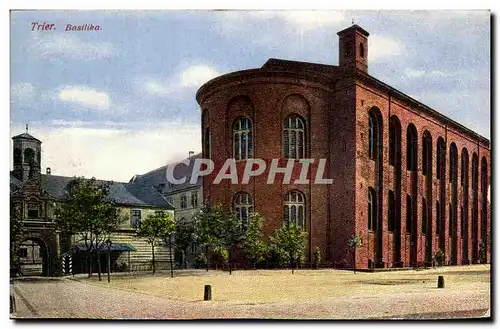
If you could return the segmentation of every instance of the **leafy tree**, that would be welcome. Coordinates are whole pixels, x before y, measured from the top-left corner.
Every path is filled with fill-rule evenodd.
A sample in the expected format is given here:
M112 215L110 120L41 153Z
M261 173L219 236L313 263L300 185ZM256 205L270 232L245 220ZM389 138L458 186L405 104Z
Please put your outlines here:
M317 245L314 250L313 256L314 258L314 266L316 269L318 268L320 263L321 263L321 251L319 247Z
M80 177L74 179L69 185L69 192L65 201L57 206L55 210L55 223L58 229L65 233L74 235L78 238L78 242L83 241L87 252L87 258L90 254L89 269L89 278L92 274L92 255L98 256L98 252L105 249L105 242L109 239L112 232L118 228L125 219L122 215L121 217L118 209L109 197L109 185L96 182L95 178L87 179ZM100 262L98 259L99 269L99 280L101 275Z
M362 245L362 240L360 235L355 235L351 237L348 242L349 247L352 249L353 253L353 268L355 274L356 272L356 249Z
M292 270L292 275L294 272L294 268L296 263L302 256L306 247L307 240L307 236L303 229L296 226L293 222L288 225L280 228L274 231L270 238L271 247L278 256L281 263L289 263Z
M10 223L10 270L11 276L15 276L20 274L20 265L19 248L24 238L25 230L22 218L21 204L11 204Z
M260 214L254 213L248 220L248 226L244 235L244 239L242 245L244 251L246 256L252 263L254 270L257 263L263 260L266 254L267 250L267 245L263 242L262 237L263 237L262 230L262 218Z
M183 257L184 263L184 268L187 268L187 261L186 257L188 248L196 242L196 234L194 226L192 221L184 220L176 221L175 236L175 248L181 252Z
M150 215L144 220L139 222L137 234L140 237L145 238L147 242L151 245L152 251L152 268L153 276L155 273L155 245L170 237L175 231L175 224L173 219L166 212L159 211L154 215Z
M196 236L199 244L205 247L208 260L208 248L211 248L220 252L222 248L226 250L228 254L228 258L230 262L230 275L232 272L232 267L231 256L234 249L243 240L244 234L242 229L241 220L232 212L227 211L220 205L211 206L207 205L204 205L199 213L195 217ZM207 271L208 269L208 261L207 263Z

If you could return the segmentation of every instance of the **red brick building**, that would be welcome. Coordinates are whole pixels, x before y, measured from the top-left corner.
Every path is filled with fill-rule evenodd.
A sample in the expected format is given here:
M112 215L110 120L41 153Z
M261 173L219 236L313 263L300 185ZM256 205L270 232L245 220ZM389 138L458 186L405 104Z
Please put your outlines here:
M212 79L199 89L196 97L202 111L202 130L203 156L213 160L217 169L229 158L235 158L240 174L248 158L265 159L268 167L262 175L251 178L248 184L233 184L227 179L218 184L212 184L217 171L203 179L203 192L205 197L234 209L244 218L251 212L259 212L265 217L263 231L268 234L290 220L303 226L309 237L308 258L316 246L320 247L326 260L335 264L352 265L353 255L348 246L349 237L360 235L363 243L355 255L357 268L409 266L431 262L440 248L445 254L445 264L456 265L490 261L491 229L489 192L490 182L490 144L487 139L368 74L368 32L356 25L339 32L339 66L270 59L260 68L231 73ZM312 178L310 184L295 184L301 168L294 171L290 184L281 184L282 173L274 184L267 184L269 165L273 158L280 158L280 166L285 167L288 159L315 159L311 166ZM333 179L333 184L314 184L314 174L321 158L327 159L324 177Z

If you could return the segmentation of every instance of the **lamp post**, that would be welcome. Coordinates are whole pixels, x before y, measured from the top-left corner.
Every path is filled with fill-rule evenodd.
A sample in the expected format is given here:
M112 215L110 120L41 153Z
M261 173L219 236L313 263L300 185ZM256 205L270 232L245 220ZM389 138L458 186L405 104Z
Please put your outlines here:
M112 241L108 238L106 241L106 242L108 249L107 259L108 277L108 283L110 283L110 252Z

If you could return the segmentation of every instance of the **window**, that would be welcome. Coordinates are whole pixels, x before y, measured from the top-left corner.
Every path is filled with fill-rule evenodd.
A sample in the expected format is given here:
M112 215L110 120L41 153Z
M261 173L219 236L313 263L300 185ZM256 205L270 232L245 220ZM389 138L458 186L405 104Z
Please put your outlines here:
M411 233L412 231L412 201L410 196L408 194L406 197L406 233Z
M168 202L169 203L173 206L175 207L174 200L172 196L169 196L166 198Z
M422 174L425 176L429 174L430 175L432 171L432 139L430 133L427 131L425 131L423 137L422 141L423 145L422 150Z
M415 126L412 124L410 124L407 129L407 170L412 171L416 171L417 169L417 155L418 149L417 134Z
M181 195L180 200L180 208L182 209L186 209L187 207L187 196L185 195Z
M39 204L37 203L28 203L28 218L39 218Z
M362 58L366 57L365 56L364 46L363 43L360 43L359 51L361 59Z
M445 145L444 141L441 136L440 138L439 136L437 146L436 168L436 175L437 179L440 179L445 176L443 175L445 160Z
M197 246L197 244L196 243L192 243L191 246L191 252L192 254L196 254L198 249Z
M436 201L436 234L439 235L441 230L441 212L440 205L439 201Z
M299 191L291 191L285 196L284 203L284 225L288 226L290 223L294 223L298 227L305 228L305 198L303 194Z
M204 153L206 158L211 159L211 137L210 128L208 127L205 128L204 139Z
M29 148L28 148L24 150L24 161L22 162L30 164L34 162L35 158L35 152L33 149Z
M424 236L427 232L427 206L426 199L424 198L422 198L422 223L421 232Z
M134 228L138 227L138 225L141 220L141 210L137 210L133 209L135 210L131 210L131 226Z
M373 231L377 230L376 229L376 197L374 189L370 187L368 193L368 230Z
M369 119L368 138L369 136L368 147L368 152L370 160L375 158L375 153L374 146L375 148L375 143L374 128L375 130L374 123L374 118L370 115Z
M461 219L461 237L464 238L465 236L465 214L463 206L460 207Z
M453 231L453 211L451 203L449 205L449 235L451 238Z
M14 151L13 162L16 164L21 164L22 160L22 153L21 149L17 148L16 147Z
M191 195L191 207L195 208L198 207L198 197L197 192L192 192Z
M284 122L284 130L283 134L284 142L283 140L284 154L284 158L300 159L305 157L305 127L304 120L300 116L296 115L290 115Z
M234 210L237 216L242 222L242 230L246 230L248 218L253 212L253 202L251 197L248 193L244 192L240 192L235 195L233 205L234 203Z
M28 252L27 248L22 248L18 249L18 256L21 258L27 258L28 256Z
M389 191L388 205L388 231L393 232L395 231L395 224L396 210L394 197L394 193L391 189L391 191Z
M450 147L450 165L449 182L456 182L458 174L457 169L458 156L456 144L452 143Z
M235 160L244 160L253 157L253 153L252 124L250 119L246 117L241 117L234 122L233 129L233 155Z
M401 147L401 125L398 118L396 116L392 116L390 120L389 144L389 164L394 166L397 165L399 166L400 161Z

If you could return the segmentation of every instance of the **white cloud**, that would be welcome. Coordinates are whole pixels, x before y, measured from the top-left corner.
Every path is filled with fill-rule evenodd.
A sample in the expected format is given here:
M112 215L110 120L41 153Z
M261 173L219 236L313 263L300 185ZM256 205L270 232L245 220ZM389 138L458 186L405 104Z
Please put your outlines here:
M406 68L404 72L407 77L412 78L430 77L442 77L447 75L443 72L438 70L427 71L423 70L417 70L410 68Z
M384 58L392 57L400 55L402 52L402 47L399 41L395 39L385 36L374 35L370 35L369 39L368 37L369 49L368 55L370 61L374 61L379 59Z
M53 175L95 177L101 179L127 182L136 174L142 174L159 167L179 160L188 156L189 151L199 152L201 147L200 141L201 139L199 126L185 126L173 125L169 122L157 124L153 126L145 126L139 131L122 130L109 126L99 129L80 126L76 123L72 126L56 128L51 128L41 125L30 126L30 133L42 141L42 168L51 167ZM12 136L24 132L24 126L12 126Z
M205 83L210 80L220 75L215 69L209 66L205 65L192 65L180 73L180 84L182 87L189 88L194 87L198 88Z
M34 98L35 94L35 90L32 84L28 83L16 83L11 86L11 100L15 102L21 102L30 101Z
M48 34L42 37L35 37L32 45L33 51L47 59L56 59L63 58L67 59L88 60L102 59L111 57L117 52L112 44L105 42L87 42L80 39L73 34Z
M86 108L101 109L108 109L110 105L110 98L105 92L101 92L94 89L83 86L66 86L61 88L57 92L57 99L62 101L75 103L81 106Z

